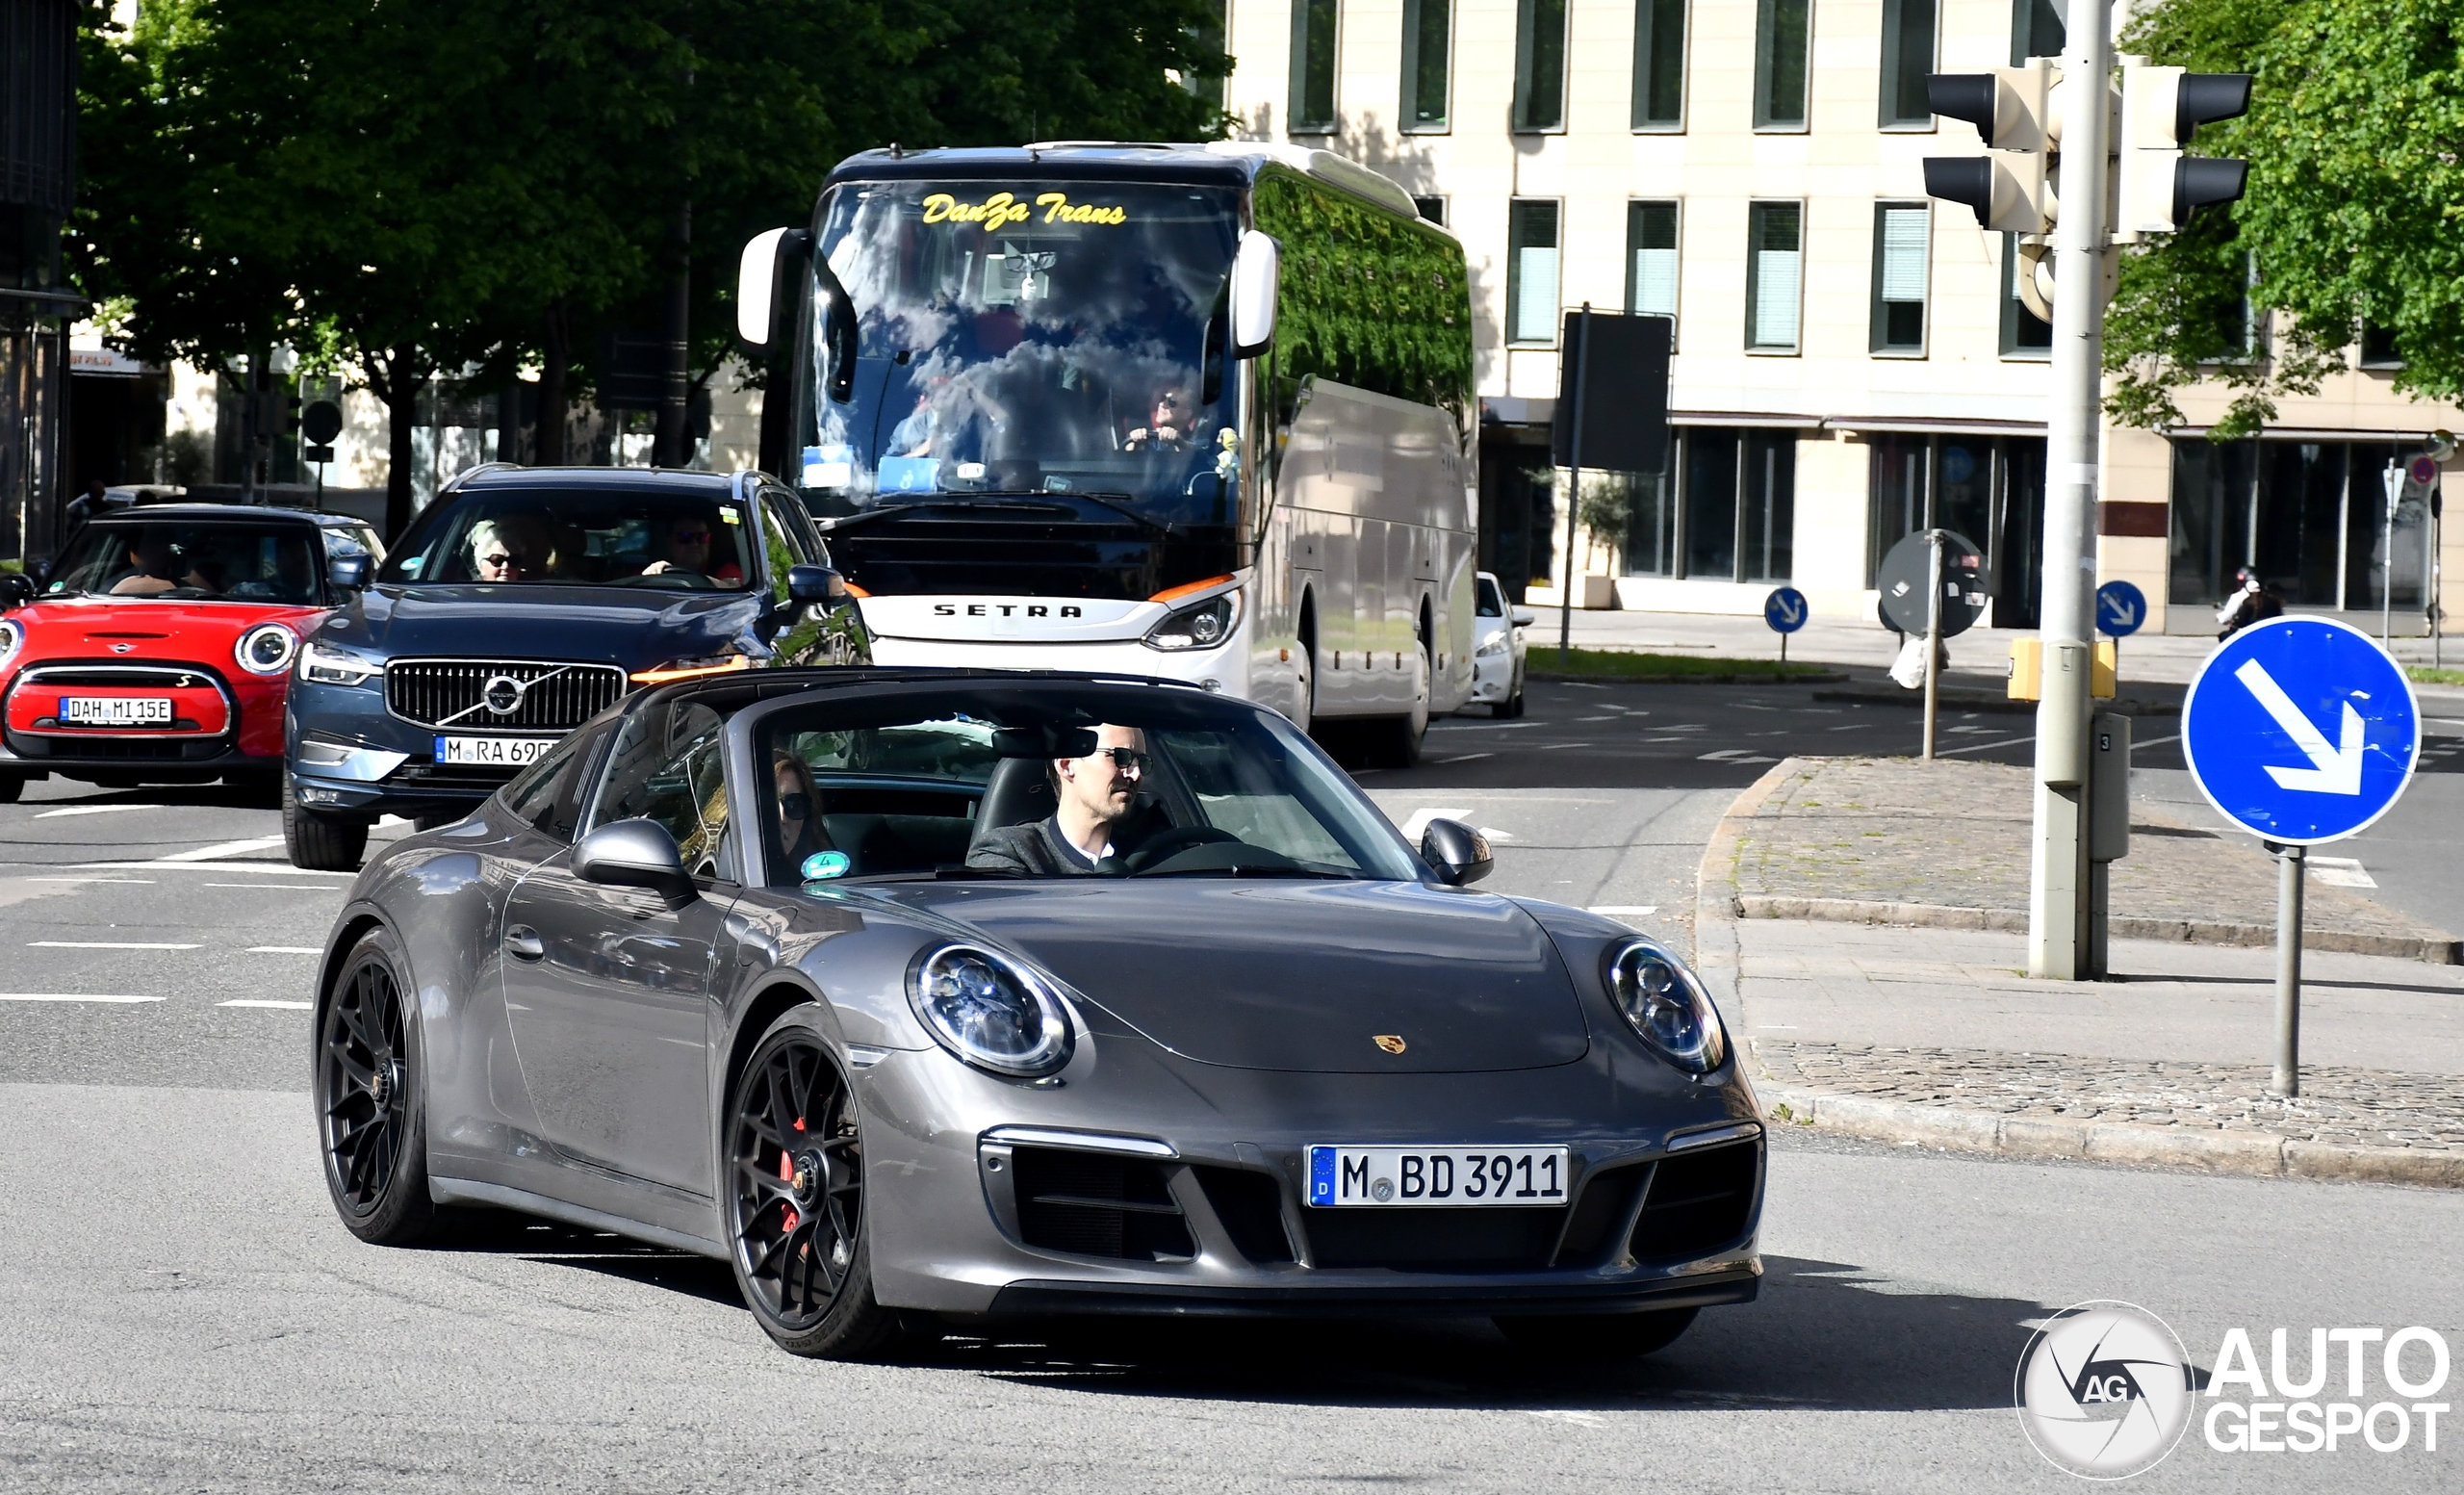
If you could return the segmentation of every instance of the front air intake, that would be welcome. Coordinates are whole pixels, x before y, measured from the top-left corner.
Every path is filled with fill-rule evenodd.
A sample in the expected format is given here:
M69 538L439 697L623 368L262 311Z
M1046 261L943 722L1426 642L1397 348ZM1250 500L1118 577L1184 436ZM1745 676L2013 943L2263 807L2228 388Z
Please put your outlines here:
M1152 1161L1049 1147L1018 1147L1012 1153L1020 1237L1026 1245L1059 1252L1123 1260L1187 1260L1195 1257L1195 1245L1178 1203L1173 1199L1161 1164Z

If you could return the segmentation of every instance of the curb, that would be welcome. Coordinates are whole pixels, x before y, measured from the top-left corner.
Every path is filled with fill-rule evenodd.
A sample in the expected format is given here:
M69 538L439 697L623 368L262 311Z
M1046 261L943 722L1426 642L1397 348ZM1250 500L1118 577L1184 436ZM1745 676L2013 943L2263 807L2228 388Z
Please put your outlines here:
M2304 1142L2265 1133L2181 1129L2126 1123L2084 1123L1923 1105L1765 1084L1757 1091L1770 1121L1873 1140L2021 1158L2065 1159L2163 1167L2222 1174L2398 1184L2464 1190L2464 1154Z
M2021 933L2029 929L2026 911L1875 901L1750 894L1734 898L1739 917L1805 920ZM2275 926L2217 920L2154 918L2115 915L2107 916L2110 937L2220 946L2272 947L2276 943ZM2391 957L2439 965L2464 965L2464 940L2305 928L2302 941L2304 950Z
M1527 664L1525 680L1556 683L1660 684L1762 684L1798 685L1840 682L1852 678L1845 672L1837 671L1782 676L1751 673L1626 674L1582 674L1530 669Z
M1736 1011L1738 1000L1739 951L1736 928L1738 899L1734 878L1736 856L1743 822L1758 812L1762 803L1801 770L1802 760L1791 756L1775 764L1738 795L1719 821L1697 866L1697 906L1694 926L1696 970L1709 988L1715 1004L1725 1011Z
M1964 710L2034 715L2039 708L2036 701L2011 699L2001 692L1988 692L1962 688L1938 690L1938 705ZM1922 708L1922 690L1853 688L1816 691L1815 701L1844 704L1878 704ZM2110 709L2135 716L2179 715L2180 703L2133 698L2101 698L2092 703L2095 709Z

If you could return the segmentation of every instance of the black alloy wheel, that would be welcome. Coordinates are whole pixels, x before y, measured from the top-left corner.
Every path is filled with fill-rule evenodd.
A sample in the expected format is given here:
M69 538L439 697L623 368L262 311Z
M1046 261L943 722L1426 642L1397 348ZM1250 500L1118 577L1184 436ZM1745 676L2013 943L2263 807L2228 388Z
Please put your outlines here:
M1498 1316L1492 1321L1517 1350L1536 1358L1566 1364L1604 1364L1651 1354L1669 1346L1693 1324L1699 1309L1680 1308L1635 1313L1533 1317Z
M898 1317L873 1301L863 1224L863 1157L856 1096L811 1018L810 1008L782 1016L758 1044L734 1084L726 1138L731 1257L741 1292L767 1332L791 1353L853 1359L884 1349L899 1334Z
M432 1233L439 1218L426 1183L424 1114L402 992L398 945L381 928L361 939L326 998L318 1021L315 1088L326 1181L342 1222L359 1238L376 1244L405 1244Z

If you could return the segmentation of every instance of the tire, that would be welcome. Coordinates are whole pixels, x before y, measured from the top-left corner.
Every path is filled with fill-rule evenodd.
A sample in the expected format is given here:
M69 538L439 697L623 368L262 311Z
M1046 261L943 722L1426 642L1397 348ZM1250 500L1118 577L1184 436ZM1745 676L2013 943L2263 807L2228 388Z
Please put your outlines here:
M286 772L281 779L280 803L284 838L290 861L298 868L322 871L350 872L358 870L363 860L370 828L366 821L325 815L299 807L290 776Z
M1495 1317L1494 1324L1517 1349L1533 1357L1563 1364L1604 1364L1644 1356L1668 1347L1691 1326L1700 1310L1687 1308L1638 1313L1554 1317Z
M730 1261L746 1304L777 1344L793 1354L854 1360L881 1354L903 1337L900 1317L875 1300L871 1282L859 1106L809 1005L783 1013L764 1034L731 1085L724 1124L722 1162Z
M1513 679L1509 698L1493 708L1493 716L1502 719L1520 719L1525 713L1525 682L1519 671Z
M16 775L0 775L0 804L14 803L20 800L26 782L23 777Z
M362 937L318 1008L312 1082L323 1175L339 1217L355 1237L373 1245L403 1246L437 1236L444 1219L429 1191L424 1144L425 1097L417 1039L403 995L411 987L399 945L391 932L380 927Z

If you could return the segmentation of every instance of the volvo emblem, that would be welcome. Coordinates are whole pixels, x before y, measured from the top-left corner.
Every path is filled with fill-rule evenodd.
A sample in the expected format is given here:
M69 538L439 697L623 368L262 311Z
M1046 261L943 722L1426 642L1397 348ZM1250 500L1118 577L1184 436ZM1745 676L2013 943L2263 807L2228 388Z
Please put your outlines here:
M1373 1036L1373 1041L1377 1047L1391 1055L1401 1055L1408 1045L1400 1035L1380 1034Z
M504 675L498 675L487 681L483 686L481 696L482 704L492 712L499 715L510 715L519 709L526 691L526 683Z
M122 641L114 643L109 646L112 652L116 655L126 655L134 652L136 647L134 643Z

